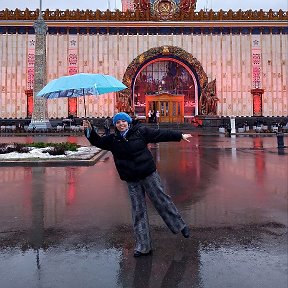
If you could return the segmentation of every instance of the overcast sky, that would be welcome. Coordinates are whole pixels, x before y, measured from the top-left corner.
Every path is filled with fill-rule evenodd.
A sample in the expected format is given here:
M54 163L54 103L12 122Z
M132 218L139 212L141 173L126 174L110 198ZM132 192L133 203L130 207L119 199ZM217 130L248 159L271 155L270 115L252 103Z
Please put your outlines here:
M240 10L238 9L247 10L258 10L262 9L267 12L270 9L277 11L280 9L284 10L288 10L288 0L271 0L273 1L265 0L198 0L196 10L200 10L205 8L212 9L216 11L221 9L226 10L232 9L233 10ZM106 10L110 4L110 9L113 10L117 8L121 10L121 0L42 0L42 7L44 11L46 9L53 10L57 9L61 10L65 10L67 9L74 10L78 9L83 10L89 9L94 10L100 9L101 10ZM40 4L40 0L0 0L0 10L3 10L7 8L13 10L17 8L23 10L26 8L33 10L39 8Z

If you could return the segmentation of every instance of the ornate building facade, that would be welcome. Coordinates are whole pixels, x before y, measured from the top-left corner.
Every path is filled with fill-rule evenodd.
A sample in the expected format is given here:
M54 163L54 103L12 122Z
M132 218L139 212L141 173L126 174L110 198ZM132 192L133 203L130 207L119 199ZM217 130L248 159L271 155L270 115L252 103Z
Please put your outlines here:
M48 27L46 39L47 81L66 75L83 72L110 74L122 81L129 88L119 93L112 93L99 96L86 96L87 115L91 117L111 116L117 111L125 111L134 113L145 119L149 110L159 111L161 122L181 122L198 115L233 116L288 116L287 71L288 31L287 24L288 16L287 11L206 11L195 11L196 0L137 0L133 1L123 0L123 11L58 11L44 11L43 16ZM35 33L33 25L40 11L19 11L0 10L0 118L23 118L32 116L33 104L34 71L35 57ZM61 99L47 100L48 117L84 116L84 106L83 99Z

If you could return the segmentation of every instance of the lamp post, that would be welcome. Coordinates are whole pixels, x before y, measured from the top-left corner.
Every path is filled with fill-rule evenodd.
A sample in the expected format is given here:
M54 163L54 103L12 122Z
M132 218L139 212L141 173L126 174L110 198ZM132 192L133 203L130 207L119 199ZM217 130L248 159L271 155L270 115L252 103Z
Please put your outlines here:
M230 116L230 128L231 130L229 134L236 134L236 129L235 116Z

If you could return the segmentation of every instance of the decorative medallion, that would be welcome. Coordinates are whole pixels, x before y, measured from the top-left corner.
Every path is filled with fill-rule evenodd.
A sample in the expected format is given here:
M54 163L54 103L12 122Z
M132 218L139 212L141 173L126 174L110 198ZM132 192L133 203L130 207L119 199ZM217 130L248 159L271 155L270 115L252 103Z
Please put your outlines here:
M173 0L156 0L153 5L152 10L157 18L161 20L166 20L171 19L176 12L178 8L178 7L175 1Z
M162 52L163 55L168 55L170 53L169 48L170 47L164 46Z
M144 62L145 58L146 57L142 54L140 55L139 56L139 64L142 64Z

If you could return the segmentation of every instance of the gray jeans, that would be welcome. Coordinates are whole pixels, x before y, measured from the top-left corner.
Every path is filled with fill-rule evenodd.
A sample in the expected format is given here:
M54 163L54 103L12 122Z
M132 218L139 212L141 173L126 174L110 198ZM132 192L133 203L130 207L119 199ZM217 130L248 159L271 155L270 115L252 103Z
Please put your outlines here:
M171 199L164 191L158 172L156 171L142 180L134 182L127 182L129 194L131 199L133 226L136 239L136 243L135 250L143 253L148 252L152 249L147 209L145 198L145 191L149 198L163 220L171 231L175 234L181 231L186 225L185 223Z

